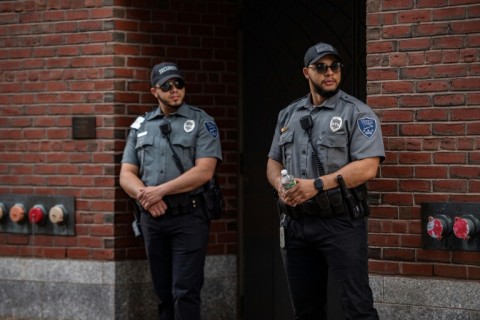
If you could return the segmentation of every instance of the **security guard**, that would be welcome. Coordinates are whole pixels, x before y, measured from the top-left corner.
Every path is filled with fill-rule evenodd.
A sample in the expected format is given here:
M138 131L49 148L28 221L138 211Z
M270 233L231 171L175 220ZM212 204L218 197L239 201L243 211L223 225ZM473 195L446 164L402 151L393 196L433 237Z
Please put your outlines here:
M367 232L366 219L368 208L365 183L376 176L379 164L385 157L379 120L370 107L339 89L343 64L342 59L335 48L325 43L318 43L307 50L304 59L303 75L308 82L310 91L308 95L295 101L280 112L267 162L267 177L278 195L278 205L281 219L280 226L280 243L296 320L326 319L327 285L328 278L332 279L339 294L342 307L346 319L378 319L377 312L373 306L373 299L368 278ZM296 185L286 191L281 183L281 172L284 168L295 177Z
M163 62L153 67L151 74L151 93L158 99L159 107L139 118L132 124L123 155L120 177L120 185L142 208L140 223L158 302L159 320L185 319L194 320L200 319L200 293L204 279L204 267L209 229L209 219L206 213L203 196L204 186L213 177L217 162L222 160L219 132L214 120L203 110L185 103L185 81L176 64L169 62Z

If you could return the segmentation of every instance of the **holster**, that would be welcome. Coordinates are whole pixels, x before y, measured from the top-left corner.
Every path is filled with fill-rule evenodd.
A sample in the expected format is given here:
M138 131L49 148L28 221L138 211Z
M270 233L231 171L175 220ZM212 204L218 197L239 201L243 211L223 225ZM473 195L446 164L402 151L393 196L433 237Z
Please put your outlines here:
M204 187L204 191L202 193L205 205L205 210L207 214L207 218L210 220L215 220L220 219L222 213L223 213L225 205L224 199L221 190L217 181L216 177L213 177Z
M326 218L330 217L334 215L331 205L330 197L329 197L327 192L319 192L314 198L315 203L317 204L319 208L310 214L313 214L321 216Z
M344 200L342 196L341 190L338 188L333 188L335 189L330 189L325 192L329 195L328 196L330 201L330 206L332 211L335 216L345 215L347 213L344 204Z
M354 198L358 201L358 204L365 217L369 216L370 214L370 210L368 202L368 192L367 188L365 184L363 184L353 189Z

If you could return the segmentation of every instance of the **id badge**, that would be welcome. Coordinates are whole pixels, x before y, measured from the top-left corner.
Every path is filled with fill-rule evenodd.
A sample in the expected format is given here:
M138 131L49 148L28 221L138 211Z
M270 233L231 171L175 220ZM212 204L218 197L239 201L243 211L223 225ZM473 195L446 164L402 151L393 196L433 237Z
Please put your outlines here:
M280 226L279 230L280 232L279 231L280 241L280 248L282 248L282 250L285 246L285 230L284 226Z

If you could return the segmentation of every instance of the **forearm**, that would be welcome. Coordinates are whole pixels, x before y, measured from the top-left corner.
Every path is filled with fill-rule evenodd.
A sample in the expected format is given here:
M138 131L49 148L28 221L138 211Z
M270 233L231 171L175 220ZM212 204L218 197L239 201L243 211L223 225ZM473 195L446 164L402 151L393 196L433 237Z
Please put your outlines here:
M163 191L164 195L184 193L192 191L200 187L209 181L213 176L215 170L206 170L195 166L180 176L163 184L159 186Z
M152 187L154 192L158 194L161 197L168 195L189 192L199 188L206 183L213 177L217 163L217 158L202 158L196 160L195 166L185 172L176 178L161 184L155 187Z
M135 199L137 199L137 195L138 195L141 189L145 188L145 184L138 178L138 176L131 172L123 171L121 171L119 180L121 186L126 193L131 197Z
M267 178L272 187L273 187L278 190L279 187L281 183L280 181L281 179L281 170L285 168L282 164L277 161L270 158L268 158L267 165Z
M380 160L378 157L373 157L351 162L337 171L333 173L322 176L322 179L324 183L324 189L326 190L334 188L338 186L337 177L338 175L342 175L347 185L347 187L352 188L360 185L374 178L377 173Z

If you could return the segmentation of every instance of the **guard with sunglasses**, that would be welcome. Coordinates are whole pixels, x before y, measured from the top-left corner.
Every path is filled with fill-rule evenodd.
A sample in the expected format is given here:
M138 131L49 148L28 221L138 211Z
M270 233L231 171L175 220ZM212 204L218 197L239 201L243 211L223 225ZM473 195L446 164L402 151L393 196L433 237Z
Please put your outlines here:
M341 90L343 61L336 48L326 43L318 43L307 50L304 60L303 74L309 86L309 93L280 111L267 163L267 176L270 183L274 187L280 215L280 245L296 319L309 320L327 319L327 283L331 281L339 297L345 318L349 320L364 319L379 319L373 304L372 292L369 285L368 266L367 218L369 211L365 183L376 176L380 162L384 160L384 150L380 125L378 118L369 106ZM281 185L281 169L287 169L296 179L296 185L286 191Z
M175 63L164 62L154 66L151 72L151 93L158 101L158 107L144 116L138 118L131 126L124 151L120 175L120 185L141 207L140 224L148 258L154 287L158 300L159 319L164 320L184 319L200 320L200 295L204 280L204 268L209 231L209 219L207 215L204 186L212 179L218 162L222 160L219 132L213 118L199 108L185 103L185 84L183 76Z

